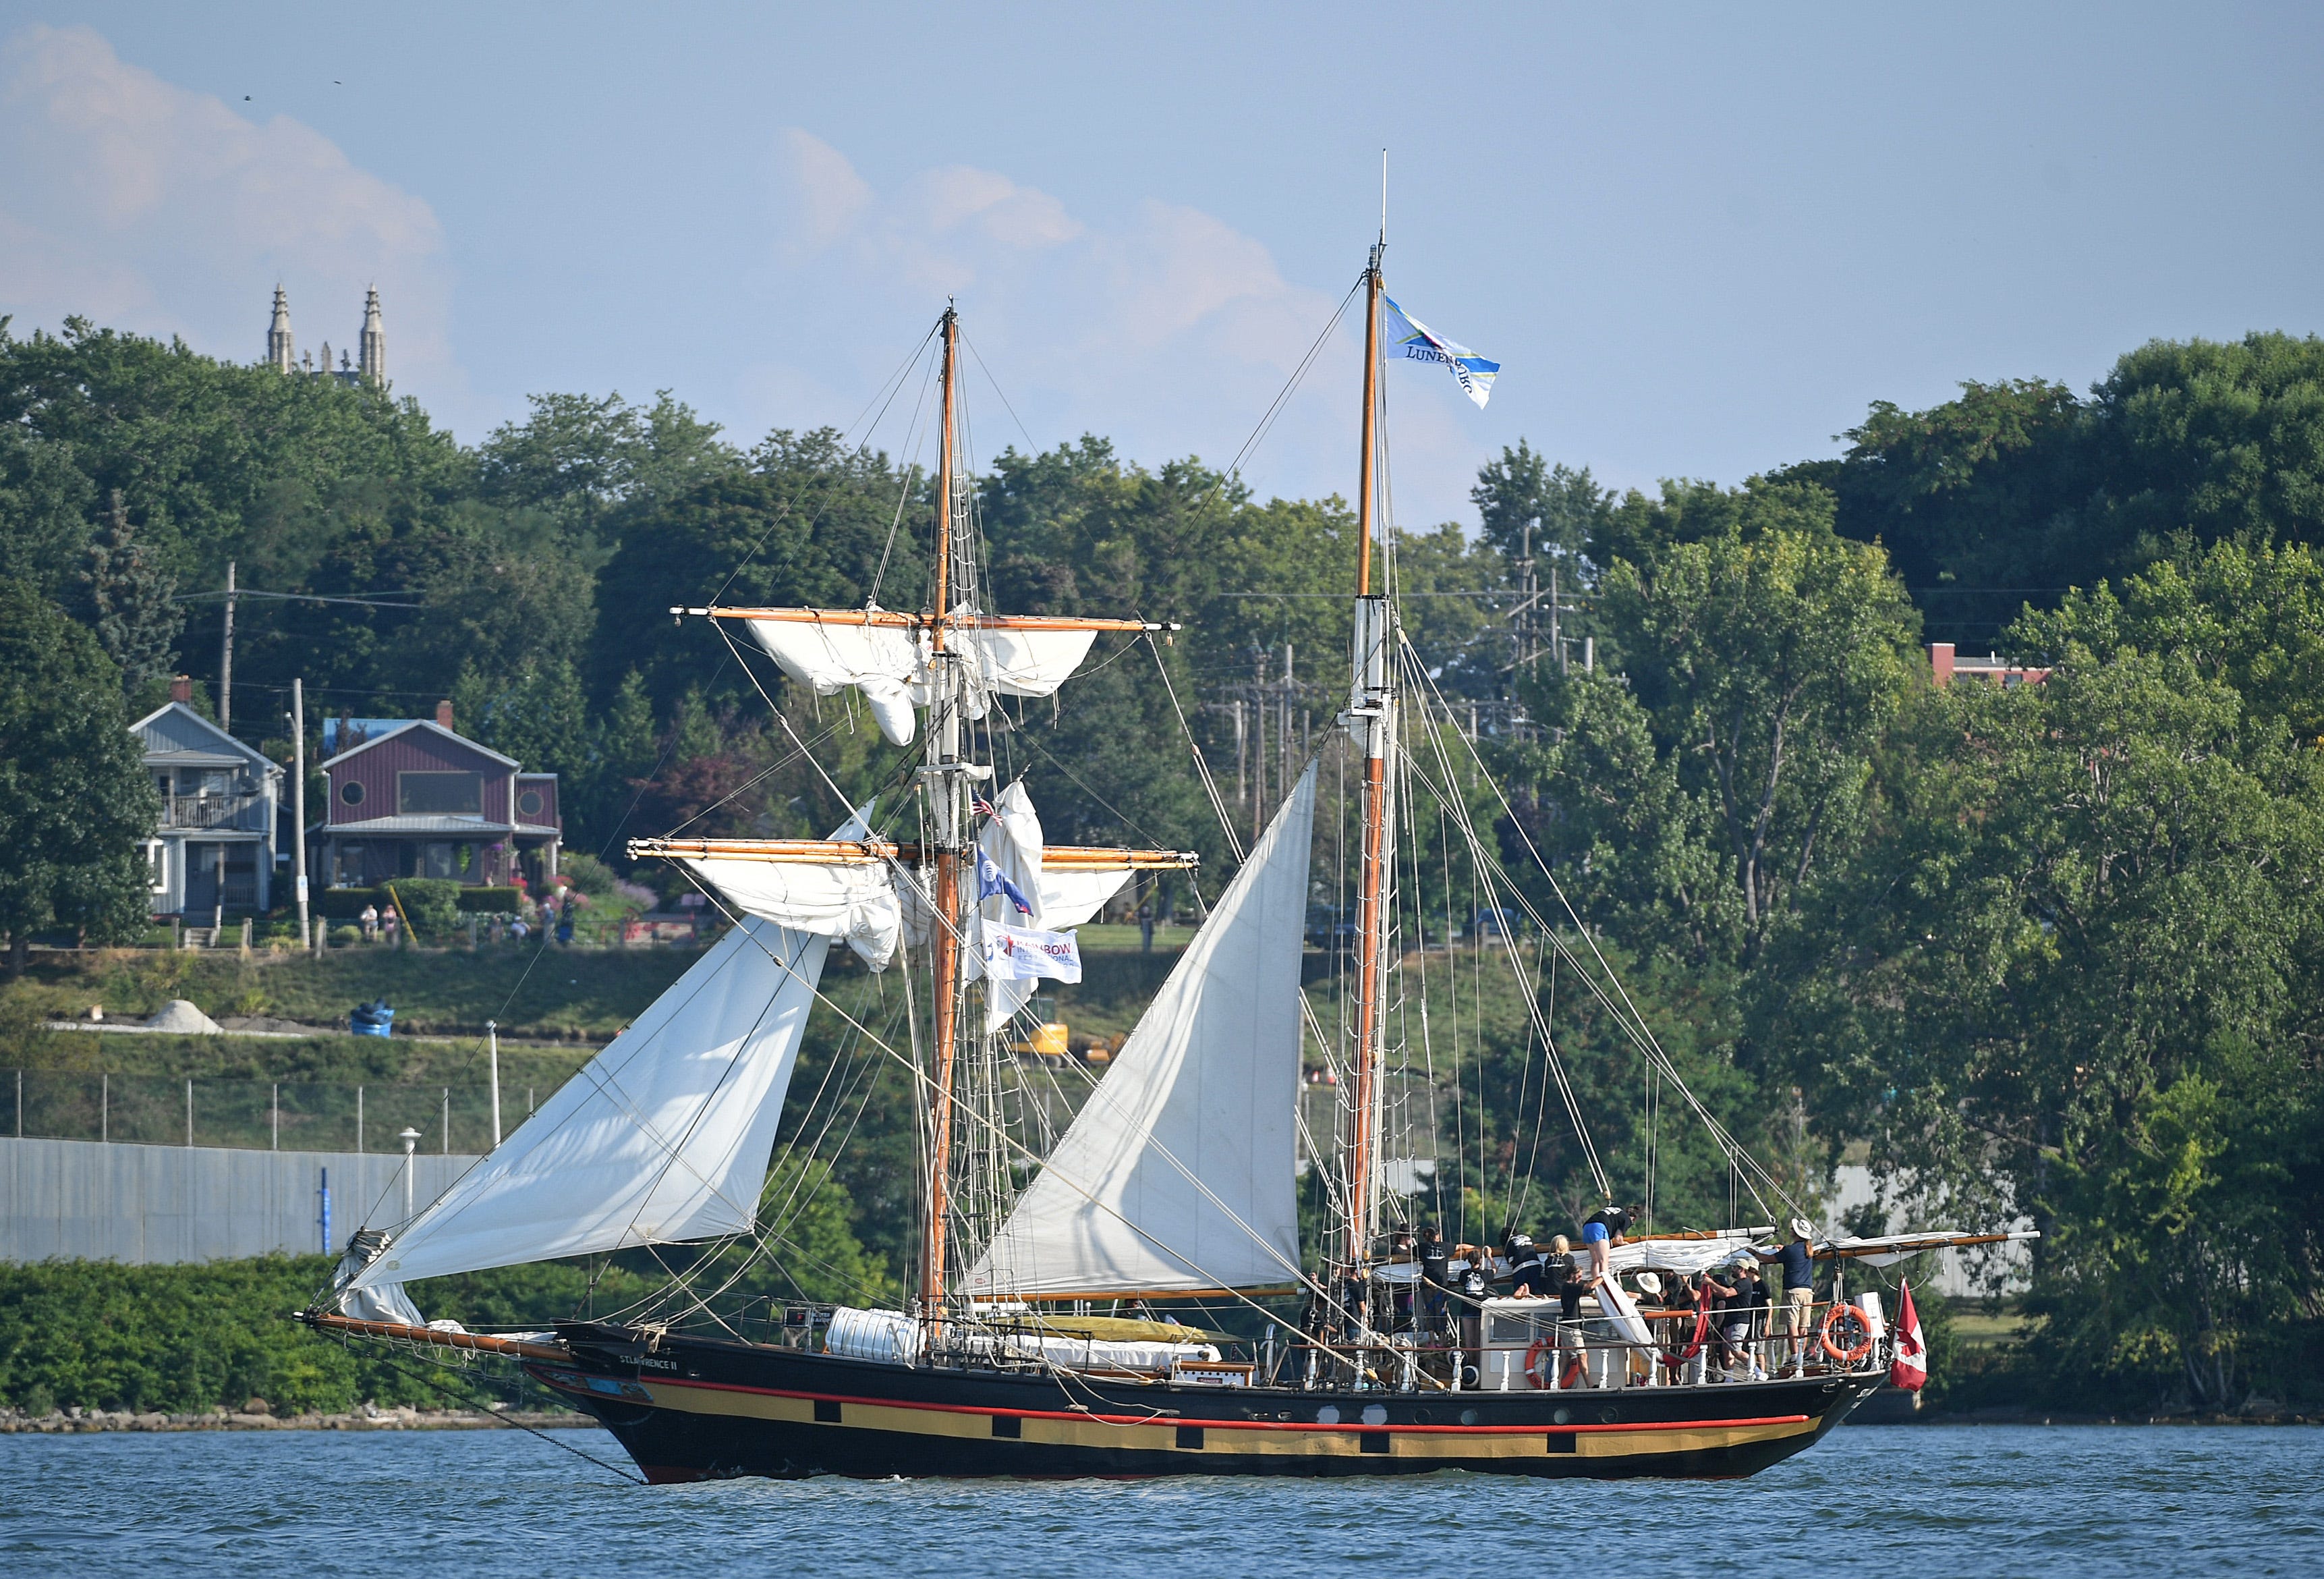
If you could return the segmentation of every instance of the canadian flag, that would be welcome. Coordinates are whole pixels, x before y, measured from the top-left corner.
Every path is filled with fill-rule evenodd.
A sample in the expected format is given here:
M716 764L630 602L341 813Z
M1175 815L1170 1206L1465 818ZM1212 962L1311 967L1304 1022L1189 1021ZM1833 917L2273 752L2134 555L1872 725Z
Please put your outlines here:
M1900 1283L1900 1307L1897 1319L1895 1354L1889 1375L1890 1382L1900 1390L1918 1391L1927 1381L1926 1345L1908 1283Z

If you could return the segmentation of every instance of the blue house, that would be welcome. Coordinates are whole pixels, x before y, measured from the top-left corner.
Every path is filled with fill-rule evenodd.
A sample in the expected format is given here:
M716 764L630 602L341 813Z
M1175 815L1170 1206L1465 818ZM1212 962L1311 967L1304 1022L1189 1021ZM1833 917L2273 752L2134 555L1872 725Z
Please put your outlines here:
M198 714L180 697L131 725L161 801L160 826L145 846L152 913L206 926L223 913L242 916L261 913L271 908L277 821L284 770Z

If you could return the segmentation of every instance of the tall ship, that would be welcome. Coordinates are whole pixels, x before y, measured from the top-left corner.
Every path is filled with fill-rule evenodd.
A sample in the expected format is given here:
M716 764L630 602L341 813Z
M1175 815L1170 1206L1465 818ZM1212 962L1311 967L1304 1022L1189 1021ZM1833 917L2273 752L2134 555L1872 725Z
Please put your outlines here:
M1160 623L993 612L961 439L959 319L948 307L931 338L941 399L926 599L918 610L705 606L676 611L754 647L793 683L863 708L890 743L919 751L890 808L869 803L827 839L641 838L632 856L677 863L733 924L664 995L440 1197L358 1232L305 1323L328 1338L510 1364L604 1425L653 1482L733 1476L1383 1475L1457 1469L1534 1476L1743 1476L1808 1448L1887 1380L1900 1341L1877 1298L1847 1291L1856 1267L2010 1235L1942 1233L1872 1239L1814 1233L1801 1208L1691 1092L1544 862L1520 884L1468 809L1500 794L1402 626L1393 534L1383 530L1382 368L1392 356L1446 363L1471 392L1494 369L1406 318L1383 292L1382 241L1348 298L1364 313L1361 430L1348 685L1335 727L1256 830L1239 827L1190 734L1185 743L1221 822L1234 869L1129 1037L1063 1105L1026 1100L1026 1042L1038 982L1079 972L1075 935L1142 873L1200 881L1193 852L1050 845L1023 781L1002 783L995 759L1025 700L1056 697L1105 635L1116 651L1171 639ZM1421 799L1480 889L1462 968L1512 973L1539 1057L1601 1198L1615 1199L1537 997L1544 959L1568 974L1724 1152L1761 1225L1609 1237L1544 1271L1521 1243L1416 1244L1431 1212L1415 1189L1410 1095L1433 984L1408 826ZM770 1187L770 1163L810 1013L820 1005L913 1102L919 1163L917 1267L892 1308L767 1299L749 1274L784 1260L797 1191ZM523 1334L471 1332L417 1310L406 1284L484 1268L650 1250L670 1276L644 1305ZM1664 1286L1775 1258L1774 1223L1801 1230L1831 1283L1798 1335L1763 1311L1734 1345L1707 1302L1673 1312ZM1353 904L1327 911L1325 978L1311 985L1311 863L1328 755ZM902 1035L866 1023L823 982L835 946L898 987Z

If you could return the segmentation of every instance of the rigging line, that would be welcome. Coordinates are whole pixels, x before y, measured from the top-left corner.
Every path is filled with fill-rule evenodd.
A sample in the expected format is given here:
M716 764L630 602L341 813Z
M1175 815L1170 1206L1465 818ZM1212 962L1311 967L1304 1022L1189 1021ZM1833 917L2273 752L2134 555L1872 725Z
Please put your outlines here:
M972 342L964 330L960 336L961 344L968 348L972 356L1019 429L1020 433L1027 439L1029 453L1038 454L1038 447L1010 402Z
M479 1410L495 1424L522 1430L613 1473L625 1482L642 1485L649 1483L644 1477L551 1436L545 1431L486 1408ZM474 1394L465 1394L439 1380L408 1370L382 1354L375 1353L366 1356L373 1362L454 1398L474 1404L477 1401Z
M1033 1153L1001 1130L995 1129L993 1137L1003 1147L1022 1154L1028 1161L1044 1166L1044 1171L1051 1173L1093 1205L1202 1277L1213 1278L1200 1262L1180 1251L1148 1230L1131 1222L1117 1209L1102 1201L1087 1188L1074 1182L1070 1176L1046 1167L1047 1159ZM932 1100L944 1102L959 1110L964 1116L991 1129L991 1122L973 1108L951 1099L947 1094L936 1090L934 1079L866 1027L836 1001L822 992L818 983L807 983L813 995L861 1033L871 1045L908 1070L918 1084L934 1094ZM1342 1316L1352 1317L1328 1288L1307 1277L1303 1268L1291 1268L1295 1279ZM1284 1320L1239 1291L1229 1289L1237 1298L1272 1321L1290 1331L1299 1332L1295 1325ZM781 968L788 971L792 968L770 951L752 934L751 938ZM1157 1147L1160 1154L1185 1171L1184 1167L1164 1148ZM735 919L713 893L707 896L732 920ZM1244 1233L1264 1246L1264 1242L1238 1221ZM1338 1359L1348 1360L1325 1345L1317 1344ZM1223 1286L1222 1280L1213 1280Z
M1359 291L1363 289L1365 282L1361 276L1340 301L1335 310L1236 454L1224 474L1197 507L1205 506L1228 481L1239 475L1242 465L1257 449L1306 374Z
M1628 1039L1649 1060L1657 1060L1693 1113L1742 1174L1744 1183L1764 1212L1773 1212L1751 1177L1756 1173L1796 1214L1806 1214L1782 1184L1741 1145L1695 1094L1651 1030L1568 898L1508 803L1497 780L1488 772L1482 780L1494 790L1496 800L1591 953L1592 957L1622 1002L1618 1007L1570 947L1545 923L1521 890L1513 885L1512 899L1545 933ZM1425 681L1428 679L1415 652L1412 664ZM1474 847L1473 828L1467 831ZM1428 680L1428 690L1434 692L1434 681Z
M937 330L933 327L924 338L880 387L885 390L890 383L895 385L865 434L864 439L856 448L854 454L860 457L869 448L869 434L885 416L887 410L902 386L903 378ZM715 606L739 576L756 558L775 529L793 513L793 502L787 499L750 550L736 566L718 589L706 602ZM809 519L807 530L811 532L831 503L827 493ZM868 412L881 398L876 391L863 410ZM860 411L858 417L842 434L852 430L863 420Z
M1532 1033L1541 1035L1547 1053L1546 1066L1557 1083L1595 1182L1609 1201L1612 1198L1611 1186L1591 1138L1577 1097L1542 1024L1539 1002L1529 1000L1526 1005ZM1473 861L1480 869L1487 866L1487 856L1464 805L1456 795L1447 795L1424 776L1423 780L1441 806L1452 811ZM1456 783L1440 730L1428 731L1433 753L1448 782ZM1513 974L1521 980L1528 977L1506 928L1501 929L1501 941ZM1498 903L1499 891L1487 871L1487 895ZM1400 666L1409 670L1418 669L1417 660ZM1427 691L1419 691L1425 716ZM1409 655L1410 644L1406 639L1402 645ZM1483 1116L1480 1108L1480 1140Z
M1175 714L1192 751L1201 781L1238 864L1246 858L1246 853L1204 753L1190 727L1163 660L1150 633L1145 633L1146 641L1152 652Z
M931 357L905 439L909 453L902 476L899 479L899 498L879 565L871 586L867 605L875 606L912 488L919 474L919 456L927 436L920 423L927 406L928 391L935 378L936 359ZM923 340L921 349L925 349L928 341Z

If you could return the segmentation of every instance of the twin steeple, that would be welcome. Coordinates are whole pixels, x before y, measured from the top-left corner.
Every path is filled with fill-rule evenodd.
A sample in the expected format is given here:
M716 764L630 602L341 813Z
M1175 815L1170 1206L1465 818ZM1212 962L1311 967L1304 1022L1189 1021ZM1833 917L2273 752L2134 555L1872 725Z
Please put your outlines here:
M350 368L344 352L340 357L341 366L333 369L328 344L323 345L319 368L310 359L303 362L297 356L284 287L278 283L274 294L272 314L266 341L265 364L284 374L300 374L333 377L345 383L384 384L384 336L377 288L367 288L357 364Z

